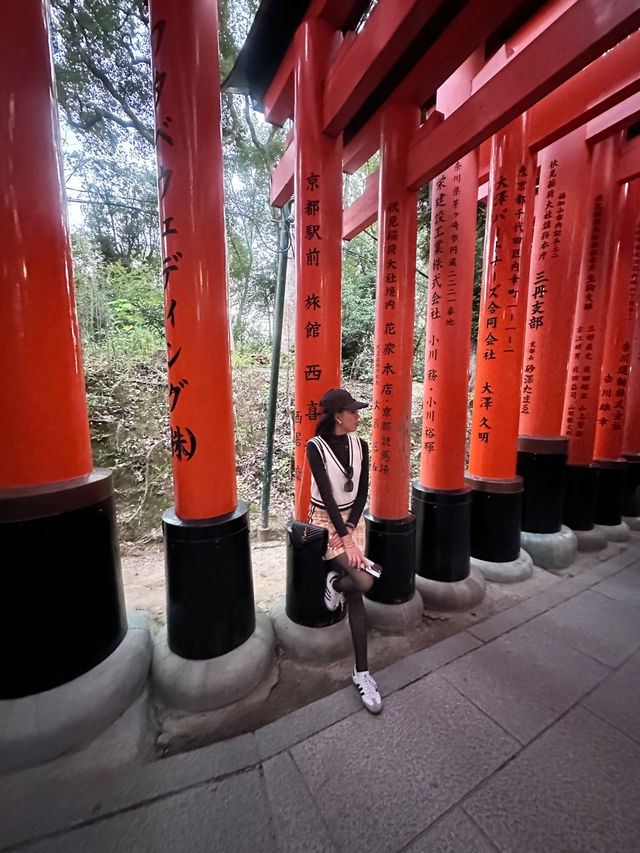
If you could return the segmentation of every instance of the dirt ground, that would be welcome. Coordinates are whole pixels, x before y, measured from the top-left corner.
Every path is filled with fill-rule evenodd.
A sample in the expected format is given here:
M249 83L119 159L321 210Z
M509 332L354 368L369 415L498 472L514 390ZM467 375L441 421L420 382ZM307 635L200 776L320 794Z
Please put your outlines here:
M166 623L164 548L162 544L152 545L142 545L126 543L121 546L121 562L124 588L127 607L147 612L154 628L159 627ZM268 612L280 598L284 596L286 572L286 554L284 540L252 544L252 564L256 605Z

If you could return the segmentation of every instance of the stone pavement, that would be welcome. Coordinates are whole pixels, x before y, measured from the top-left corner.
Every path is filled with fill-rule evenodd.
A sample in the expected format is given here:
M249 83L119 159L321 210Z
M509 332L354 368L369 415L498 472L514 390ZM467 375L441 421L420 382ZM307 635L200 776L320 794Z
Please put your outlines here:
M351 687L313 703L257 731L186 754L64 781L38 772L0 779L0 851L24 850L36 853L170 852L295 851L435 851L539 853L599 851L621 853L640 852L640 534L619 554L376 674L386 704L380 717L368 715Z

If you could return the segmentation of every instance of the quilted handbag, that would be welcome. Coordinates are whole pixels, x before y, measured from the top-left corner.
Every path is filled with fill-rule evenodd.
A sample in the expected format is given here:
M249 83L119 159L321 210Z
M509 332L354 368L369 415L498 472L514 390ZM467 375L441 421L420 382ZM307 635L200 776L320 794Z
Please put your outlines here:
M287 525L291 544L294 548L298 548L310 551L321 557L326 551L328 544L328 532L327 528L294 520Z

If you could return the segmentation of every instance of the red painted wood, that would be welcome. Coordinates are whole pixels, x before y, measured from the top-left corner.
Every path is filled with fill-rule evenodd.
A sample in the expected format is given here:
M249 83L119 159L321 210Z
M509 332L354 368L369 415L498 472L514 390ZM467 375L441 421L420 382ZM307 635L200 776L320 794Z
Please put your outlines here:
M418 133L416 141L409 153L409 179L411 187L420 187L456 160L475 147L619 41L640 26L640 8L635 0L613 0L599 7L598 15L593 15L592 0L578 0L530 44L512 58L507 65L471 96L438 128L427 134Z
M493 137L491 148L491 167L487 208L487 231L485 241L481 302L479 311L475 385L468 471L473 477L512 479L516 471L521 376L526 318L529 260L532 237L537 164L527 145L527 118L526 114Z
M79 332L76 315L54 79L49 40L48 5L44 0L27 0L16 5L5 18L0 33L0 124L3 128L0 167L0 230L2 237L2 347L0 351L3 385L3 404L0 422L0 488L9 488L42 485L83 476L93 470Z
M429 269L429 294L427 306L420 482L424 487L441 490L456 490L465 487L464 479L472 302L473 289L478 179L478 154L476 150L454 164L434 180L431 189L432 206ZM438 92L437 108L447 115L469 94L476 56L459 70Z
M640 31L636 31L543 98L530 109L530 146L536 150L543 148L590 120L600 115L640 90Z
M635 276L635 319L633 333L632 352L626 401L625 418L622 447L623 454L640 454L640 302L640 294L638 288L638 274L640 274L640 248L636 239L634 264L632 268L632 276Z
M406 189L406 151L411 134L420 119L417 108L401 104L390 104L383 118L382 125L379 203L379 232L377 274L371 458L371 495L370 508L374 518L403 520L409 513L407 484L410 478L411 416L415 291L415 275L417 212L417 193Z
M319 413L319 401L326 391L340 385L341 333L341 257L342 203L341 142L323 134L321 128L321 110L322 84L330 59L334 33L326 22L318 19L304 23L296 32L296 48L298 55L295 78L295 128L296 150L295 189L295 223L297 287L296 308L295 439L295 516L304 521L308 514L310 483L309 467L304 465L306 441L313 435Z
M486 38L497 30L519 4L513 0L494 0L488 5L485 0L473 0L464 4L450 24L440 33L434 33L434 39L426 48L425 53L402 81L393 91L390 97L420 106L427 104L435 95L437 90L471 54L477 48L483 45ZM363 129L354 138L346 148L348 171L354 171L375 153L379 136L379 115L377 112ZM370 124L375 125L376 133L370 133ZM369 62L375 61L375 53L370 57Z
M620 157L616 165L616 180L620 183L625 183L640 178L640 137L636 137L624 144Z
M211 518L234 511L237 506L234 429L225 253L224 199L220 118L217 3L212 0L198 0L178 6L170 0L151 0L152 60L156 84L156 127L165 304L165 322L168 350L169 411L176 514L183 519Z
M582 257L564 402L562 433L569 438L569 464L590 465L593 459L594 440L598 403L600 370L604 348L607 312L611 290L611 252L613 220L618 208L617 200L618 188L613 178L614 162L618 140L613 136L594 147L586 203L588 213L582 244Z
M638 307L640 264L640 181L635 181L620 188L618 206L621 215L616 217L615 254L613 265L611 297L607 311L606 327L596 420L594 454L594 459L618 459L622 452L625 420L632 357L633 337L636 311ZM637 408L631 415L629 424L635 415L635 435L640 434L640 412ZM636 441L636 452L640 451L640 437ZM633 374L638 373L640 353ZM636 381L636 387L640 389L640 382ZM629 430L629 437L633 436L633 430Z
M381 2L373 10L363 29L351 43L348 50L342 52L330 69L326 80L323 107L323 125L325 132L334 136L340 133L397 62L406 50L407 45L432 17L439 5L439 0L394 0L393 3Z
M285 151L271 175L271 204L281 209L292 196L294 191L295 143L293 140Z
M266 121L281 127L286 120L293 117L294 105L294 76L296 56L296 50L292 41L270 86L265 95L264 112ZM303 22L317 18L322 18L336 31L342 30L345 22L350 21L364 6L363 0L313 0L306 13Z
M587 123L586 132L586 139L589 144L595 144L601 141L611 134L624 129L640 120L640 92L639 92Z
M554 438L561 433L564 392L580 266L580 249L585 228L587 182L584 177L590 174L590 152L584 140L584 128L577 130L540 152L540 184L534 207L535 221L528 287L527 321L523 362L523 378L519 430L520 434Z

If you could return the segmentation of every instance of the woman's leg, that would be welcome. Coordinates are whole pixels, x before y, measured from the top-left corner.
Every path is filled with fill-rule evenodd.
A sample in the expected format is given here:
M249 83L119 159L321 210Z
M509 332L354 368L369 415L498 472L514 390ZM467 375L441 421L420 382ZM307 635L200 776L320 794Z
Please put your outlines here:
M349 615L349 621L355 655L356 671L361 672L368 670L367 647L367 633L366 614L361 594L371 588L374 579L367 573L350 566L345 555L341 554L329 561L330 569L341 572L342 576L334 582L333 586L337 590L344 593Z

